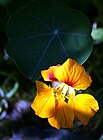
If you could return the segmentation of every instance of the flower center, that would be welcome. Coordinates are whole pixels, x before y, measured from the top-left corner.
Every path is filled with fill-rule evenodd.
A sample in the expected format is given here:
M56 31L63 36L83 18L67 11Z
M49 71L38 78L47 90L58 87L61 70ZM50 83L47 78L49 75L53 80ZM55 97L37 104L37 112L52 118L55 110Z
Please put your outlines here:
M72 94L74 95L75 93L75 91L73 87L67 85L67 84L60 82L54 82L52 83L53 91L54 95L56 99L61 100L67 102L68 102L69 99Z

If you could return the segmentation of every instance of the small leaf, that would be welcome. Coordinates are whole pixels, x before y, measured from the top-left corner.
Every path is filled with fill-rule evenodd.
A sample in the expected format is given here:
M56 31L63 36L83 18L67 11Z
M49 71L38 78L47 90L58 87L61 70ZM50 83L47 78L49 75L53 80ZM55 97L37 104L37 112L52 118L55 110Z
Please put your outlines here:
M103 28L95 28L97 29L93 29L91 34L94 40L98 40L103 41Z
M7 25L7 29L8 41L6 50L9 55L16 63L20 69L24 74L24 75L28 77L34 81L40 74L40 70L48 68L51 65L57 65L58 63L62 64L68 57L72 58L76 60L81 64L85 62L89 56L92 50L92 45L93 41L91 37L91 26L89 21L86 16L79 11L71 9L66 5L63 3L55 1L56 2L52 1L51 3L47 2L45 3L41 1L41 3L39 2L35 2L31 3L24 7L18 10L16 10L10 18Z

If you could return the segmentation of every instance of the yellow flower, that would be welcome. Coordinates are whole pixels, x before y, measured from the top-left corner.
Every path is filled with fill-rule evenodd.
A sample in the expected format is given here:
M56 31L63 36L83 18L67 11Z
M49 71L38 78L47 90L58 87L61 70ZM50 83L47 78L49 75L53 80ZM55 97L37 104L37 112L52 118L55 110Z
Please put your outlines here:
M42 77L43 77L45 81L56 81L63 82L68 85L73 87L77 90L83 89L81 90L83 90L87 89L90 85L92 81L89 75L86 73L84 68L82 67L84 66L82 66L74 60L69 58L66 62L61 65L53 66L51 67L47 70L45 70L41 71Z
M48 123L49 121L50 125L56 128L69 128L73 127L73 120L76 118L82 122L83 124L87 125L89 121L89 119L93 117L99 108L98 102L95 99L92 95L86 94L80 94L76 95L76 91L79 90L83 90L87 89L90 85L92 81L90 77L85 71L83 67L78 63L72 59L68 59L66 62L61 65L53 66L52 66L47 70L45 70L41 71L42 77L43 77L45 81L51 81L51 85L47 86L44 82L36 81L36 85L37 89L36 96L31 106L33 110L34 110L36 115L43 118L48 118Z

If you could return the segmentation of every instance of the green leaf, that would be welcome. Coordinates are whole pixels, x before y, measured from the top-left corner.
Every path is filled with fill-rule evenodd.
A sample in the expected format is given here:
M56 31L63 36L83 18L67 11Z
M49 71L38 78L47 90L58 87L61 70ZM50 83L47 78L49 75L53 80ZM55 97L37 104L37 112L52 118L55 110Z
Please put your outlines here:
M11 1L12 0L0 0L0 4L3 5L4 5Z
M5 31L6 24L8 19L8 16L6 8L1 5L0 6L0 31L3 32ZM1 46L1 42L3 39L3 35L2 37L0 33L0 48Z
M89 56L92 50L92 45L93 41L91 37L91 26L89 21L86 16L79 11L71 9L66 5L60 2L54 2L52 1L51 3L47 2L46 3L41 1L41 3L39 2L34 2L18 10L16 10L10 18L7 25L7 29L8 41L6 50L9 55L16 63L20 69L24 74L26 76L33 80L34 80L40 75L40 71L47 68L51 65L53 65L62 64L68 57L72 58L76 60L81 64L85 62Z
M94 40L98 40L103 41L103 28L95 28L97 29L93 29L91 34Z

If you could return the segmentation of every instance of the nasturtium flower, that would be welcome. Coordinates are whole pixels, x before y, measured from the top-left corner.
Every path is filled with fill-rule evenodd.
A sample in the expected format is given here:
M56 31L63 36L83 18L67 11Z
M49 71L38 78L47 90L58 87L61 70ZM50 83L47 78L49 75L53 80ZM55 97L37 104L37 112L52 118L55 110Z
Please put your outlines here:
M81 121L84 125L87 125L89 121L95 114L99 108L98 102L97 101L92 95L84 93L78 94L76 96L77 91L80 90L85 90L90 86L92 81L90 77L82 66L74 60L69 58L68 60L61 65L53 66L52 66L47 70L43 70L42 69L41 74L45 81L50 81L51 83L52 84L48 85L43 82L36 80L36 87L37 89L36 96L31 106L32 108L35 112L35 114L42 118L48 118L48 123L49 121L50 125L56 128L72 128L74 119L76 118Z

